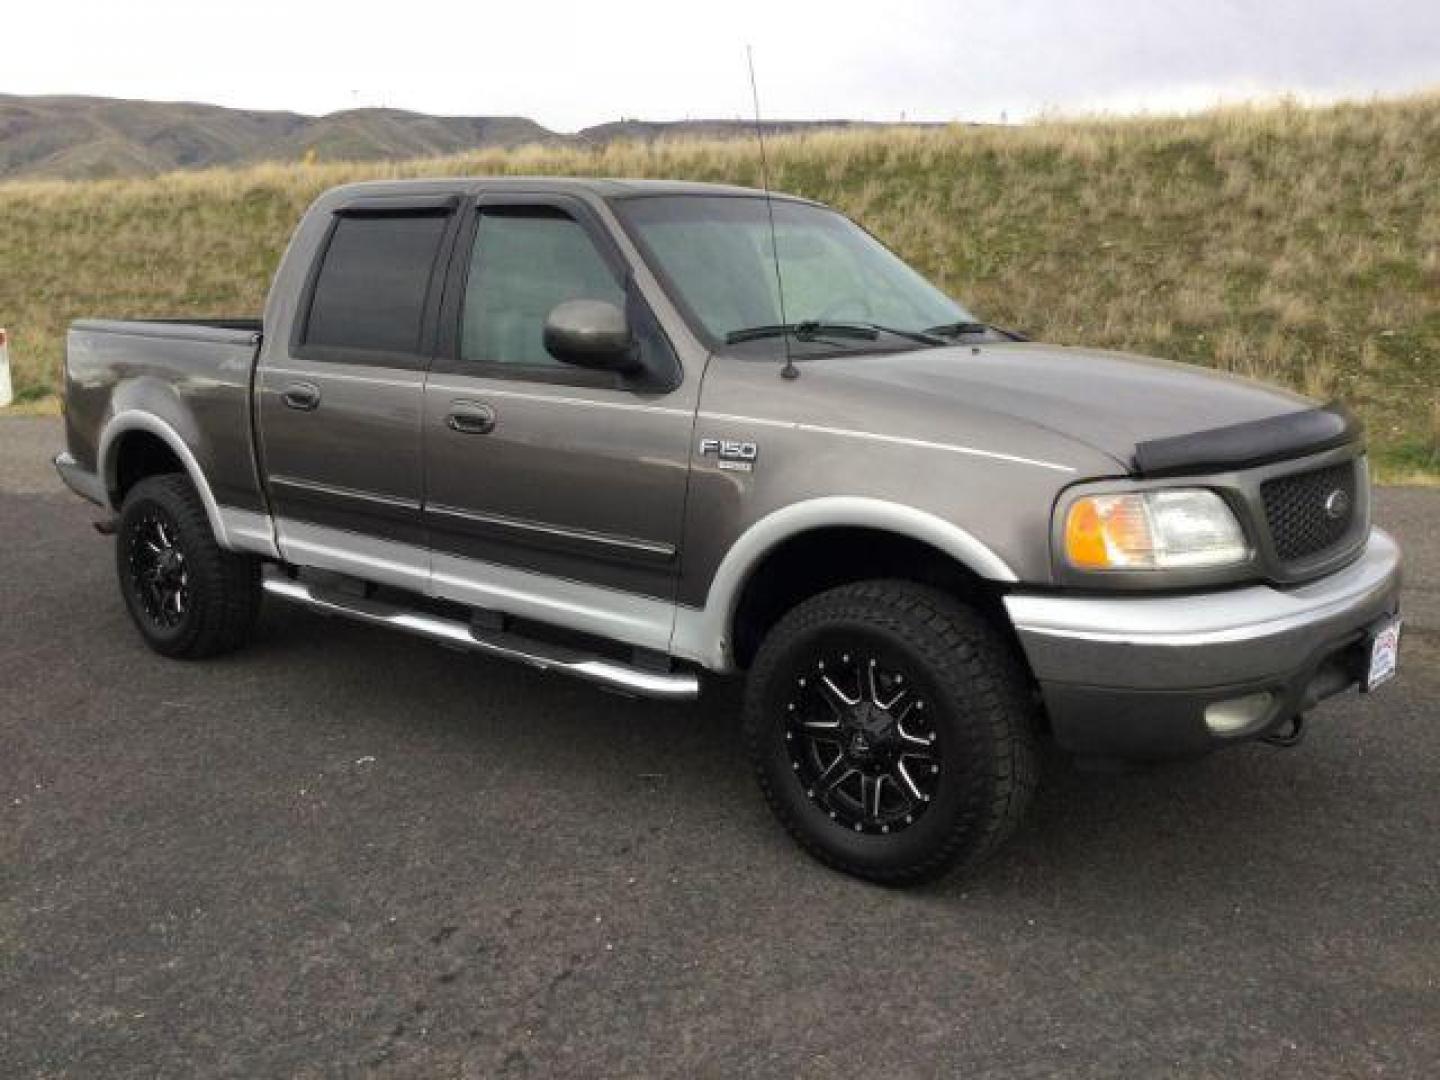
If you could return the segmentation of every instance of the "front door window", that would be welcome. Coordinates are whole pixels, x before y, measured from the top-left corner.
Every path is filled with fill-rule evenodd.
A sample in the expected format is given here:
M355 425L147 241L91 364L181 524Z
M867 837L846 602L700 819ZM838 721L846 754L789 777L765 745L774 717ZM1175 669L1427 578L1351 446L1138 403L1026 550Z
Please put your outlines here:
M560 210L540 207L481 211L472 253L462 324L460 354L462 362L530 366L555 366L561 363L550 355L543 344L543 329L547 316L560 303L575 299L602 300L624 308L624 290L581 225Z

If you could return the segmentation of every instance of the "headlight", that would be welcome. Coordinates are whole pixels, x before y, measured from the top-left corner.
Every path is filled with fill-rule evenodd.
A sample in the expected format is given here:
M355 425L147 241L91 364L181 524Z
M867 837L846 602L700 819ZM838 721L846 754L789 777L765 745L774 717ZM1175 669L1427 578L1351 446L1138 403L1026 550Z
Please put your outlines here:
M1163 489L1140 492L1085 496L1073 502L1068 509L1064 529L1064 551L1069 564L1079 570L1152 570L1210 568L1243 563L1251 554L1238 521L1222 497L1208 489Z

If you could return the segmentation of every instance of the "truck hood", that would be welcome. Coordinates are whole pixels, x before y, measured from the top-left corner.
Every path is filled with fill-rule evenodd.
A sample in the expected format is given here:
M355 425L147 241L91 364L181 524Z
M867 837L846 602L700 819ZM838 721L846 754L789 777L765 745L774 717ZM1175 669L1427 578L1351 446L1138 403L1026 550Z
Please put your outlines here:
M1137 445L1315 410L1315 403L1299 395L1202 367L1116 352L1031 343L1006 343L928 349L880 355L840 355L803 362L801 372L816 375L838 393L825 395L834 405L853 394L865 402L871 423L883 422L885 434L914 435L916 421L936 435L962 436L979 413L1047 431L1100 452L1128 471L1135 467Z

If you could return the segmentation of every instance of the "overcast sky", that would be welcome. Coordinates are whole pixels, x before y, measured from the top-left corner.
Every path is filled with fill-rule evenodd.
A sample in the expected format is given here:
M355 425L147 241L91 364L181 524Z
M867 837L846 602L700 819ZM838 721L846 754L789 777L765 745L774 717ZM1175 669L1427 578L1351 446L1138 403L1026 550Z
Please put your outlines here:
M92 94L322 113L357 106L383 105L438 113L527 115L556 130L569 130L615 118L732 117L750 110L744 46L753 42L765 114L775 118L1021 119L1041 111L1167 111L1287 93L1310 99L1365 97L1440 85L1440 0L804 0L593 0L583 3L524 0L453 2L134 0L17 2L0 19L0 92Z

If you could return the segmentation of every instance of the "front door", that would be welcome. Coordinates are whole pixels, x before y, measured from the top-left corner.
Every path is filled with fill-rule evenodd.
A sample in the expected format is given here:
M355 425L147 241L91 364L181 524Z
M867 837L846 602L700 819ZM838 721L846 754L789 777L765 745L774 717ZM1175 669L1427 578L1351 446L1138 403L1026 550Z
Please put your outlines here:
M298 563L337 570L423 592L428 589L428 551L421 508L423 467L421 430L425 373L433 352L446 244L452 240L456 199L454 198L370 198L336 211L302 302L292 341L267 341L257 377L258 417L265 471L282 555Z
M589 631L648 648L665 649L669 644L696 389L682 380L671 347L625 272L625 264L595 212L574 198L505 196L482 197L455 255L463 284L448 315L454 340L438 360L424 391L425 519L432 550L432 590L439 596ZM671 375L639 380L564 365L546 352L541 331L548 313L562 301L581 298L609 301L626 310L652 368Z

